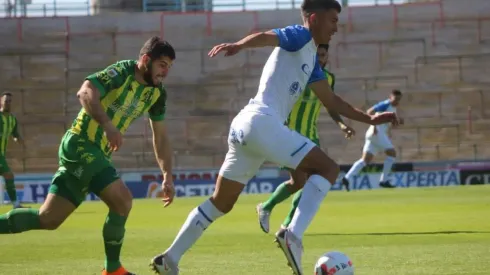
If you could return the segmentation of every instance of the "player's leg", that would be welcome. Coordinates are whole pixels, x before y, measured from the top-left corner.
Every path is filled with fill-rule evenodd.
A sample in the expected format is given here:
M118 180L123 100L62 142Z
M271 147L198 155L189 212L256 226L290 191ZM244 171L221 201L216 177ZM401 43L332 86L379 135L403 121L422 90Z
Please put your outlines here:
M14 179L14 176L10 169L6 160L5 156L0 156L0 173L3 177L5 182L5 188L7 192L7 194L14 208L21 208L20 201L17 200L17 196Z
M122 265L120 259L121 250L125 234L125 225L132 206L132 195L130 191L117 175L116 171L113 167L108 166L94 177L91 183L91 191L98 195L104 203L108 206L109 210L105 221L103 227L102 233L104 242L105 254L106 255L103 274L129 274Z
M350 184L355 176L359 174L364 167L372 162L373 158L376 153L378 149L376 142L371 139L366 139L363 149L362 157L354 163L347 173L342 179L342 185L347 189L345 190L350 191Z
M14 209L4 215L0 215L0 234L7 234L24 232L26 231L39 229L52 230L57 229L76 208L80 204L84 197L75 196L67 186L66 181L70 180L70 176L63 172L59 172L54 175L53 181L48 194L42 206L38 209L32 209L20 208Z
M294 179L291 174L292 172L290 169L290 179L280 184L273 193L269 197L266 201L257 205L256 209L258 216L260 228L266 233L269 233L270 215L274 207L288 198L302 187L295 183Z
M232 124L228 141L229 149L223 164L220 170L215 190L211 198L207 200L191 211L182 227L170 247L163 253L153 258L151 264L153 270L160 274L169 274L174 275L179 273L178 263L185 252L196 243L205 230L207 228L220 217L231 211L243 189L245 185L256 173L264 161L264 158L253 150L257 141L256 135L259 134L257 129L253 130L249 117L241 117L237 116ZM240 130L240 134L238 137L235 128Z
M287 228L291 222L292 219L296 210L303 191L299 189L295 194L293 198L291 208L281 226L281 228ZM298 187L303 188L303 187L306 182L309 176L302 172L295 170L292 174L294 181L297 185Z
M387 135L383 135L381 136L380 137L380 144L384 149L384 151L386 155L386 157L384 161L383 170L380 179L380 187L389 188L394 188L395 186L391 184L391 183L388 178L388 176L391 171L394 164L396 160L396 151L391 141L388 137Z

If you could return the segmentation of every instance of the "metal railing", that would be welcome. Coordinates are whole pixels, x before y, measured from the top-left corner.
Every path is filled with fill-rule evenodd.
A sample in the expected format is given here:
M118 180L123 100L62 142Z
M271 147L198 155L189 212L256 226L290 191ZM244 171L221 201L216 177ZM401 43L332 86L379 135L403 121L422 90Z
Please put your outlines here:
M41 17L64 16L87 16L103 10L124 11L141 11L147 12L156 11L181 12L210 11L216 12L225 11L247 11L266 10L297 9L301 6L302 0L207 0L198 1L180 0L142 0L141 5L132 4L132 6L141 6L141 9L137 10L133 7L129 10L122 4L119 6L112 6L92 4L87 0L58 0L46 1L48 0L35 1L3 0L0 7L0 17ZM414 2L420 2L415 0L338 0L345 6L375 6L396 5ZM435 1L427 0L422 2L439 2Z

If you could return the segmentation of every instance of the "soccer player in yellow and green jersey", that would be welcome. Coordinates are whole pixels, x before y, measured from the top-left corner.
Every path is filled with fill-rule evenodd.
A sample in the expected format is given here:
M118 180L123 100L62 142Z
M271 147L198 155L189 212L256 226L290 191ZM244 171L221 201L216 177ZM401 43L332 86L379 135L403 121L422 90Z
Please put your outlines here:
M313 141L320 146L317 124L321 106L323 106L312 90L307 87L293 108L286 122L289 128L298 132ZM287 217L283 223L282 228L286 228L290 223L301 197L302 192L297 190L294 186L303 186L309 176L297 171L290 171L290 179L279 185L271 196L264 202L257 205L257 211L259 218L259 224L264 232L269 233L269 221L270 213L277 204L283 201L296 192L293 201L293 205ZM325 67L328 62L328 45L324 44L319 44L317 51L319 61L333 91L335 84L335 78L334 74L330 73ZM329 116L338 124L340 128L345 134L348 139L356 132L345 124L339 114L328 110Z
M18 123L16 118L11 112L12 93L6 92L1 95L1 106L0 113L1 117L0 122L0 136L1 134L0 143L0 175L5 179L6 190L10 200L14 208L23 208L17 198L16 190L14 180L14 175L11 171L6 159L6 152L8 144L10 137L13 137L14 141L22 143L22 139L19 133L18 128Z
M168 137L164 122L167 95L162 83L175 59L175 51L169 43L157 37L153 37L143 44L138 60L121 61L87 77L77 95L82 106L80 113L62 139L59 151L59 168L53 178L49 193L40 210L22 209L15 209L0 217L0 234L18 233L34 229L52 230L58 228L71 213L82 203L89 192L96 194L110 208L103 227L103 235L106 258L102 275L132 275L121 264L120 255L125 233L125 223L132 206L132 194L119 177L111 161L111 154L122 146L122 135L134 120L146 113L149 114L151 127L153 131L153 144L157 161L162 171L164 178L162 185L165 206L171 203L175 194L172 177L171 164L171 151Z

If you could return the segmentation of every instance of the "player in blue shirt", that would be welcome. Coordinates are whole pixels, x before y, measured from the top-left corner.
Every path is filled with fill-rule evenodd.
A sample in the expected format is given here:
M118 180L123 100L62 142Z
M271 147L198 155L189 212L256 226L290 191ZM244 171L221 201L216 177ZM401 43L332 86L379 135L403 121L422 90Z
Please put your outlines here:
M376 154L382 151L387 155L384 162L383 171L380 178L380 187L389 188L396 187L391 184L387 177L391 170L396 158L396 151L390 139L390 135L391 125L387 124L381 124L383 125L370 126L366 132L362 158L355 162L351 168L342 180L343 184L349 192L349 185L355 175L357 175L366 165L370 163ZM372 114L384 112L397 112L397 107L402 97L402 93L398 90L393 90L388 99L387 99L376 104L367 111L368 114ZM399 118L399 124L403 124L403 119Z
M333 93L317 59L317 48L319 44L328 44L332 36L337 30L338 15L342 8L336 0L304 0L301 9L304 24L252 34L235 43L226 43L215 46L208 54L212 58L222 51L227 56L232 56L245 49L263 47L274 47L263 69L257 93L232 121L228 138L228 150L217 179L215 191L210 198L191 211L174 241L166 251L152 259L151 264L153 270L162 275L177 275L179 271L178 263L186 251L193 246L207 228L217 219L230 212L238 199L248 181L256 174L266 160L291 169L300 171L308 175L298 207L290 224L286 230L275 237L295 274L303 275L301 262L303 250L302 240L304 233L316 214L322 202L339 173L339 166L311 140L286 126L285 121L308 84L325 107L348 118L373 125L397 121L395 113L386 113L369 115L360 110L356 109Z

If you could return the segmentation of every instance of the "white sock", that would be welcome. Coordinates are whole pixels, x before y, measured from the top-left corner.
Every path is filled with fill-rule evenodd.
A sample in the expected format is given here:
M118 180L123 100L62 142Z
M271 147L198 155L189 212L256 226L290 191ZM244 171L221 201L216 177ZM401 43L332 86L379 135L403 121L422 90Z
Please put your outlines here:
M206 228L216 219L224 215L224 214L215 207L209 199L191 211L171 246L166 251L167 255L176 263L178 263L183 255L200 237Z
M302 239L305 231L312 221L320 206L323 200L327 194L331 187L331 183L326 179L321 176L317 175L311 175L304 186L302 195L297 208L295 212L292 220L288 228L296 237Z
M360 160L356 161L345 176L345 178L349 181L351 181L353 177L357 175L366 165L363 159L358 159Z
M396 158L389 156L388 155L385 159L383 169L383 171L380 178L380 182L386 181L389 173L391 172L392 167L395 162Z
M19 207L20 206L20 202L18 201L13 201L12 203L14 207Z

